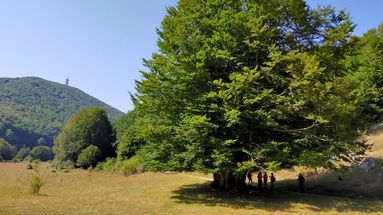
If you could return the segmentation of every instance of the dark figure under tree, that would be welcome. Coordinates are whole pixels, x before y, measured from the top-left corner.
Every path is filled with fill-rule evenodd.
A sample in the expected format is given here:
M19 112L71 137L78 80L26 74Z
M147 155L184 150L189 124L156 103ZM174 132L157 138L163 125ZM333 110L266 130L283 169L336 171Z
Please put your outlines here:
M262 172L260 171L257 176L258 182L258 189L261 190L263 185L262 184Z
M276 179L273 173L272 172L270 177L271 185L271 189L274 189L274 184L276 180Z
M298 180L299 184L300 192L303 193L305 192L305 180L304 176L300 173L297 180Z
M253 182L252 179L252 173L250 170L247 174L248 182L251 187Z
M268 177L267 173L265 172L263 176L263 184L265 189L267 189Z

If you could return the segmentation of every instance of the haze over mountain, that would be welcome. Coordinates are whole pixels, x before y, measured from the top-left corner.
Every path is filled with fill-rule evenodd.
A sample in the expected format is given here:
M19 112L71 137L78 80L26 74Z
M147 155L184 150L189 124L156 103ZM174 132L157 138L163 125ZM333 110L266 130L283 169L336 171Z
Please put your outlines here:
M25 77L23 78L0 78L0 138L4 138L11 144L20 148L25 146L32 147L38 145L46 145L51 146L54 138L59 132L68 117L79 112L82 109L90 107L101 107L106 109L108 116L111 121L115 121L124 113L91 96L76 88L49 81L36 77Z

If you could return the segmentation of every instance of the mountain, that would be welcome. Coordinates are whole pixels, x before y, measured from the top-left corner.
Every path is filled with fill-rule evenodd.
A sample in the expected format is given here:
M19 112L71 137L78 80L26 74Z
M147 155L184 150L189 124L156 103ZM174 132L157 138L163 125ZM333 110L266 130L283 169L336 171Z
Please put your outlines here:
M124 114L120 111L91 96L76 88L42 79L37 77L25 77L23 78L0 78L0 138L6 139L9 143L18 147L33 147L37 145L44 145L51 146L55 137L63 126L68 117L77 113L82 109L90 107L100 107L105 108L109 118L111 121L115 121Z

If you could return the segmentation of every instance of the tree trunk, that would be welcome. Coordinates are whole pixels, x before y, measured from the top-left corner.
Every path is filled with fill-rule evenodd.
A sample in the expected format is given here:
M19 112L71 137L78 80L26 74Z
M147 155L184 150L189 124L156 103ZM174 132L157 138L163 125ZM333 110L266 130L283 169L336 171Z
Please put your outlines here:
M211 185L212 187L216 189L220 189L224 191L229 191L235 189L240 191L246 189L246 173L235 173L229 170L224 170L218 173L214 173L213 176L214 179Z
M220 181L219 183L220 179L220 175L216 173L213 173L213 181L211 185L212 188L217 189L220 187Z

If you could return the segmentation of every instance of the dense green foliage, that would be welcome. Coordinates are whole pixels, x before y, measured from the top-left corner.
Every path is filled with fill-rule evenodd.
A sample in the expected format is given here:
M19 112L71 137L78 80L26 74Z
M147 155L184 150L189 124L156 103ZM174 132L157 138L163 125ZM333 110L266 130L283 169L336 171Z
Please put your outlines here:
M28 148L21 148L17 153L15 157L17 161L18 160L21 161L25 159L26 157L30 155L30 149Z
M133 121L131 121L132 123L126 124L125 123L126 127L120 135L118 135L118 143L117 156L119 161L128 159L133 156L140 150L141 146L145 144L145 139L143 138L149 131L147 128L145 123L142 123L142 119L137 121L136 120L136 119L141 117L136 113Z
M52 160L54 157L54 155L51 147L43 146L35 146L29 153L29 154L32 158L36 160L45 161Z
M151 71L142 73L143 79L137 82L137 93L133 99L139 116L128 130L124 149L128 157L138 143L145 156L145 167L151 170L195 170L215 173L215 182L228 190L234 183L239 186L244 185L245 173L250 170L288 168L294 165L337 167L338 161L355 162L367 147L358 140L365 126L362 106L366 103L362 86L349 75L343 63L350 48L347 42L354 27L345 11L338 12L329 7L310 9L303 0L236 0L232 1L210 0L180 0L176 7L170 7L159 31L159 52L144 62Z
M4 139L0 138L0 160L12 160L16 153L16 147L11 145Z
M118 161L122 161L130 158L136 154L140 150L141 146L146 142L142 137L148 131L143 123L139 123L142 121L136 121L136 119L141 117L136 110L134 110L129 112L118 120L114 125L114 128L116 132L117 142L116 141L117 147L117 153Z
M26 147L32 147L40 145L52 146L54 137L57 135L67 119L72 115L76 114L82 109L90 107L101 107L106 109L109 117L112 121L116 121L123 113L75 88L38 78L34 77L28 77L26 78L0 78L0 137L5 139L11 144L19 148Z
M112 145L115 140L114 133L111 124L108 119L105 110L100 108L89 108L82 110L77 114L69 118L67 122L55 140L54 147L55 159L59 161L68 161L74 163L76 163L81 152L91 145L96 146L100 152L100 160L104 160L105 158L115 156L115 150Z
M77 162L77 166L84 167L95 166L100 159L101 157L101 153L97 146L91 145L89 146L83 150L81 152L78 157Z
M118 141L119 140L125 131L127 129L132 125L134 124L135 119L137 116L136 111L132 110L134 111L130 111L119 118L113 125L113 127L116 133L116 137Z
M142 154L138 154L133 156L128 159L123 160L119 160L115 158L108 159L107 161L103 162L99 162L96 167L96 170L107 172L114 172L123 173L124 175L128 175L138 173L143 171L142 158Z
M354 37L348 42L353 48L349 50L348 55L344 61L345 66L348 70L348 73L354 81L358 82L363 86L360 93L366 95L367 101L364 108L370 119L374 121L381 121L383 116L383 39L383 23L381 23L377 29L372 29L367 32L361 37Z

